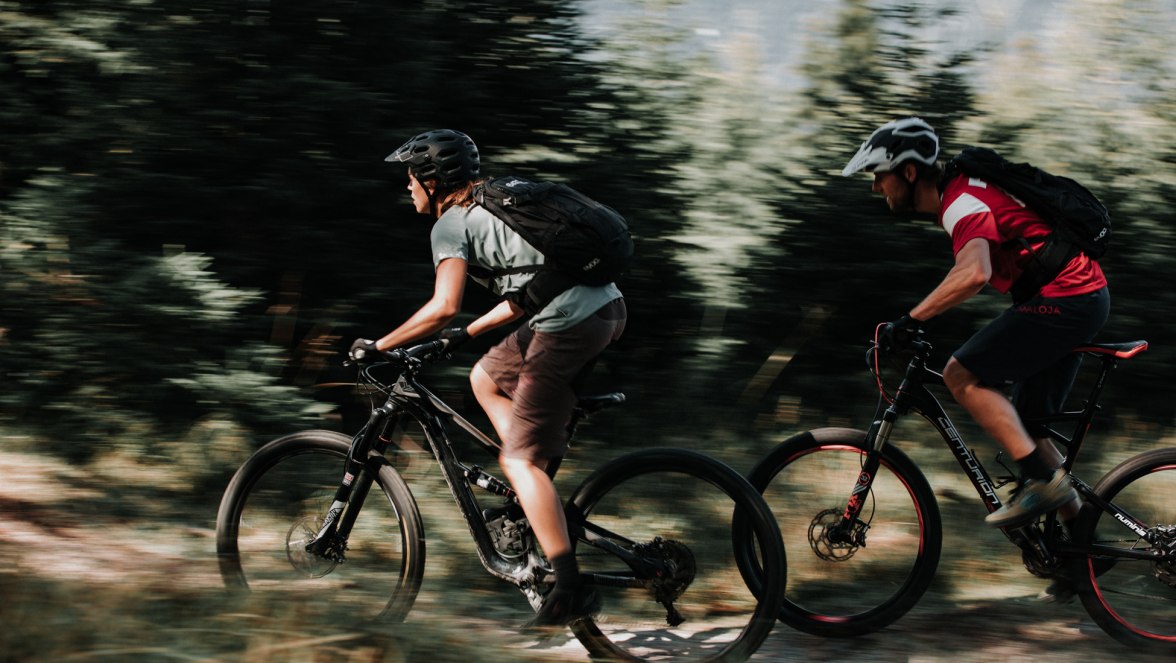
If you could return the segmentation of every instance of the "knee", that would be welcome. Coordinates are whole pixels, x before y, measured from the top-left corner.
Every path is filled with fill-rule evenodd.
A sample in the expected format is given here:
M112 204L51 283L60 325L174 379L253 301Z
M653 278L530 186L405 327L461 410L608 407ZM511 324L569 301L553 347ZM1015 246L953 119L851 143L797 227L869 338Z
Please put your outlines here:
M499 464L508 480L513 484L515 484L519 473L520 467L517 460L503 456L499 456L498 460Z
M497 385L481 366L479 362L472 369L469 377L471 388L480 402L482 394L492 394L498 391Z
M528 485L539 475L544 473L543 467L538 463L528 459L499 456L499 463L508 480L515 486L516 490L521 489L525 490Z
M979 382L977 376L970 371L960 363L953 357L948 362L943 372L944 383L957 401L966 395L968 389Z

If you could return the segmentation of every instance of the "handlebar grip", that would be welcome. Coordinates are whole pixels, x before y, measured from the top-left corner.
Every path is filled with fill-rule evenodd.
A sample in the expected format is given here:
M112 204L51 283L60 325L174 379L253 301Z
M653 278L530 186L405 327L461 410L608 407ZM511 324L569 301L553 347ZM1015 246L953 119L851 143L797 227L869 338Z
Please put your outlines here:
M439 353L445 349L447 342L443 340L435 340L407 348L401 351L409 358L423 358L433 354Z

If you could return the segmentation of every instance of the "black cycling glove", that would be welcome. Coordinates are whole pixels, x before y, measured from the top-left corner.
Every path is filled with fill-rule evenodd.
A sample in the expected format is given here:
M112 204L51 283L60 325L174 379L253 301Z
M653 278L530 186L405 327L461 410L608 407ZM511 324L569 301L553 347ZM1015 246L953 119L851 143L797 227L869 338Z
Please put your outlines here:
M912 342L918 339L923 333L923 321L915 320L909 314L905 314L892 322L886 323L879 332L878 339L879 347L884 351L901 351L909 348Z
M379 357L379 352L374 341L367 339L360 338L355 340L352 344L349 351L349 357L355 361L361 361L375 359Z
M446 351L451 352L470 340L471 337L465 327L455 327L442 330L439 334L440 339L447 341Z

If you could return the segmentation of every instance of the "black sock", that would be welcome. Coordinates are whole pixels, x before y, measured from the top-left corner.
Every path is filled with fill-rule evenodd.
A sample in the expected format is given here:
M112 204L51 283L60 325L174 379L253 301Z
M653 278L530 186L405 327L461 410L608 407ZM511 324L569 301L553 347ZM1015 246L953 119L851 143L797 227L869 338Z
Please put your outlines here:
M1018 461L1024 479L1034 479L1046 481L1051 479L1056 469L1047 464L1041 453L1040 446L1029 455L1023 458Z
M579 568L575 557L573 553L564 553L550 559L555 576L555 589L560 590L570 590L579 586L580 582Z

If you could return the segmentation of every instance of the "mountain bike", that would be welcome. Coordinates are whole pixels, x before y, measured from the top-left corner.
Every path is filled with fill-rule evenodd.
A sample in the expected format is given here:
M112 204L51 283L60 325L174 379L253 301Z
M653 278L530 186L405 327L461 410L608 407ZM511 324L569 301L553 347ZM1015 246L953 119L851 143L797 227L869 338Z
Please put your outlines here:
M425 366L447 357L445 339L382 354L377 361L358 364L359 385L373 397L368 422L352 438L325 429L294 433L265 444L240 467L225 490L216 520L219 569L227 586L271 594L285 606L300 602L309 609L336 610L346 619L405 621L421 588L425 561L425 536L417 501L388 455L401 427L414 424L422 431L472 539L481 564L490 575L516 586L537 611L554 581L551 566L540 550L511 487L479 465L462 461L449 434L453 426L465 431L478 447L497 457L500 447L421 382ZM583 581L597 588L603 606L600 612L569 627L592 656L621 660L659 659L744 660L768 637L783 603L786 564L781 534L762 497L740 473L710 456L684 449L652 448L617 457L592 472L568 498L565 509ZM754 554L767 570L748 581L735 550L745 553L746 537L735 538L732 521L737 513L754 531ZM582 419L625 401L621 392L580 398L567 431L571 438Z
M937 430L990 513L1002 505L997 489L1015 481L1012 469L994 479L970 449L928 386L943 386L943 376L927 367L932 346L919 336L897 390L888 394L881 373L877 341L866 354L881 396L869 431L829 427L797 434L774 447L748 475L776 513L789 551L788 589L780 620L807 633L844 638L871 632L891 624L912 608L932 583L942 549L942 520L934 493L920 468L897 446L899 421L913 410ZM1082 407L1025 422L1044 425L1065 456L1064 467L1085 504L1068 532L1054 511L1030 524L1001 530L1020 551L1029 573L1045 578L1070 577L1086 611L1102 629L1125 645L1176 654L1176 447L1148 451L1121 462L1092 487L1071 472L1099 406L1100 395L1110 370L1147 349L1146 340L1126 343L1092 343L1073 350L1099 362L1092 386ZM1072 423L1069 436L1057 431Z

